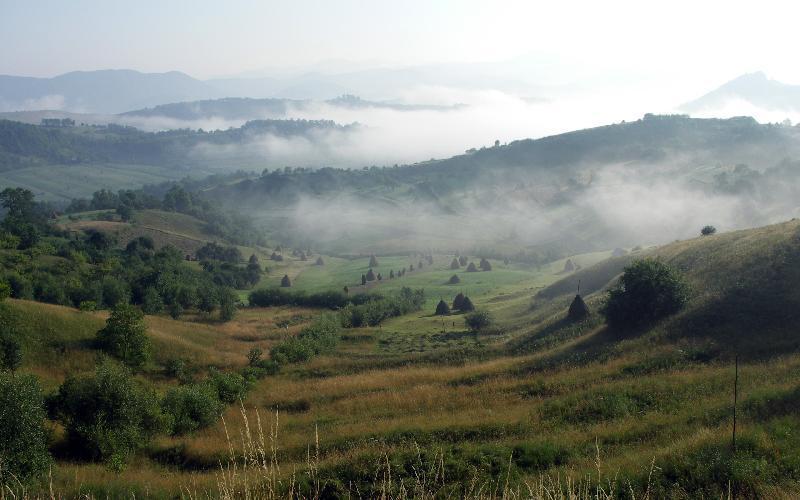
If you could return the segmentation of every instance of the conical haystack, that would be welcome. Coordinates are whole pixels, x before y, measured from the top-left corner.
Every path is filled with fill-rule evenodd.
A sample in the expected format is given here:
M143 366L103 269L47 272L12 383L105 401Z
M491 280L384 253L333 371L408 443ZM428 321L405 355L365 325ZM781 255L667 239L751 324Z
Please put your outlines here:
M572 320L582 320L590 315L590 311L588 307L582 298L578 293L573 300L569 308L568 313L568 318Z

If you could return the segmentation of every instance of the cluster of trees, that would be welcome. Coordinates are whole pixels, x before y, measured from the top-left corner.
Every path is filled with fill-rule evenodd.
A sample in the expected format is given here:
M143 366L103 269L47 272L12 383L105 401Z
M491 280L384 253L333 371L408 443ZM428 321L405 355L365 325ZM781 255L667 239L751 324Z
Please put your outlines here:
M224 246L211 242L197 250L196 256L205 272L211 275L214 283L218 285L238 289L252 288L259 282L264 271L261 267L258 257L254 254L250 256L246 265L240 265L243 258L238 248Z
M408 287L403 287L398 295L390 297L385 297L378 294L369 294L366 301L360 304L352 302L343 308L340 312L341 323L344 328L366 326L376 326L380 324L386 319L406 314L411 312L420 310L424 304L424 291L420 289L413 290Z
M688 284L679 272L662 261L651 258L637 260L626 268L617 282L608 292L606 301L602 311L609 326L619 330L638 328L675 313L682 309L689 301L690 289Z
M215 424L227 405L238 402L257 379L277 372L279 368L277 361L261 359L261 353L257 348L248 353L248 366L239 372L222 372L212 368L203 380L195 381L186 376L183 363L176 363L168 369L168 374L177 377L181 383L160 397L147 381L135 375L150 366L152 349L143 315L138 308L122 303L111 313L104 328L97 332L95 346L109 357L99 357L94 374L75 377L70 375L53 394L45 395L37 378L33 376L13 374L14 366L3 366L0 372L0 484L23 483L46 473L52 462L48 447L47 419L59 422L65 430L63 451L73 458L102 461L114 470L122 469L132 454L146 447L154 437L161 434L182 435ZM316 323L302 334L302 339L310 345L331 345L335 340L333 330L322 331ZM17 328L13 311L7 304L0 302L0 318L4 332Z
M422 289L413 290L404 286L397 295L385 296L377 293L349 295L338 291L328 291L308 294L302 291L293 292L278 288L268 288L252 291L249 296L249 302L251 306L265 307L286 305L312 307L323 307L338 311L340 325L345 328L365 326L376 326L386 319L420 310L424 304L424 293Z
M95 192L91 199L73 199L64 212L69 214L93 210L116 210L122 220L130 220L135 210L156 209L190 215L204 222L209 233L239 245L264 244L261 232L256 230L252 219L237 212L228 211L206 199L198 192L191 192L181 184L171 183L167 186L158 186L136 190L122 190L115 192L104 189ZM162 197L155 196L163 191Z
M256 283L258 275L255 265L232 268L233 264L212 260L207 261L203 271L195 269L185 263L183 254L169 246L156 250L152 239L145 237L134 238L124 249L117 248L113 237L104 232L62 233L49 224L28 190L8 188L0 194L7 215L0 224L6 248L16 250L0 253L0 278L9 285L11 297L33 300L87 309L111 308L128 303L139 305L148 314L167 312L177 319L186 310L195 309L209 314L219 310L219 319L228 320L235 314L238 298L231 288ZM231 252L223 248L222 257ZM212 254L217 250L212 247L207 251Z

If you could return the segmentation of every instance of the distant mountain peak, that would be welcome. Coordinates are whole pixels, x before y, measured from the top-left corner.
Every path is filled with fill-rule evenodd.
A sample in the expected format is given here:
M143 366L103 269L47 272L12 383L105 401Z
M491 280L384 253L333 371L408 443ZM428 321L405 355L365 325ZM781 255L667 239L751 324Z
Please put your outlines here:
M716 89L704 95L697 99L684 104L679 109L692 113L715 111L723 109L732 101L742 101L764 110L777 111L800 111L800 85L790 85L771 79L761 70L743 74L725 83Z

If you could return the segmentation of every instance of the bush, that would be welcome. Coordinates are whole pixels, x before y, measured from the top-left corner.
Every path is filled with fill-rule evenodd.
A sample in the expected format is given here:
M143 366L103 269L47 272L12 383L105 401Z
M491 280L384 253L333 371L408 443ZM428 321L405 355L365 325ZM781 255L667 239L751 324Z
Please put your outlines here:
M37 379L31 375L19 376L0 373L0 485L12 483L16 479L26 482L45 473L51 464L51 459L47 447L47 435L45 429L45 414L42 392Z
M123 361L131 367L140 368L150 359L150 342L146 334L146 326L143 313L134 306L123 304L116 307L106 322L106 326L97 333L96 340L101 349Z
M715 234L717 230L714 226L708 225L704 226L701 230L701 235L705 236Z
M237 305L238 297L232 289L226 287L218 290L218 296L220 307L220 312L219 314L220 320L226 322L231 320L235 317L237 310Z
M97 304L95 301L89 300L84 300L79 303L78 309L81 311L88 312L95 311L97 308Z
M484 330L490 326L492 322L492 319L490 315L487 311L477 310L466 315L464 318L467 325L472 331L476 332Z
M66 428L68 448L76 456L105 461L115 467L120 467L133 452L146 446L152 437L166 429L167 423L161 411L158 399L152 390L147 389L135 381L127 369L108 360L103 360L92 377L77 378L69 377L62 385L51 403L56 417Z
M214 424L223 412L224 406L220 400L216 388L209 384L194 384L170 389L167 393L162 404L163 411L170 419L171 434L178 435L189 433Z
M637 261L627 267L616 285L609 290L606 303L602 311L609 325L614 328L630 328L644 325L679 311L688 302L689 288L681 275L676 271L661 261L649 258Z
M244 397L248 387L246 380L239 373L225 373L213 370L209 379L210 386L216 391L219 400L228 404L232 404L237 402Z

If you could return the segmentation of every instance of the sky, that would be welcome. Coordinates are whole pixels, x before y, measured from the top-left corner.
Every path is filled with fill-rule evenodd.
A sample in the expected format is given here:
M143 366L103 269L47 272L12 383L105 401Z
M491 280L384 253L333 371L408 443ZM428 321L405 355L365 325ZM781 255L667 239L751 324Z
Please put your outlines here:
M451 62L503 61L523 57L549 61L550 79L568 81L587 75L626 75L633 79L666 81L678 86L711 87L747 71L763 70L771 77L790 83L800 83L800 65L796 65L796 21L800 8L794 2L678 1L542 1L414 0L297 0L287 1L225 0L117 1L113 0L0 0L0 74L48 77L74 70L128 68L148 72L181 71L198 78L264 74L280 70L317 68L339 70L376 65L399 66Z

